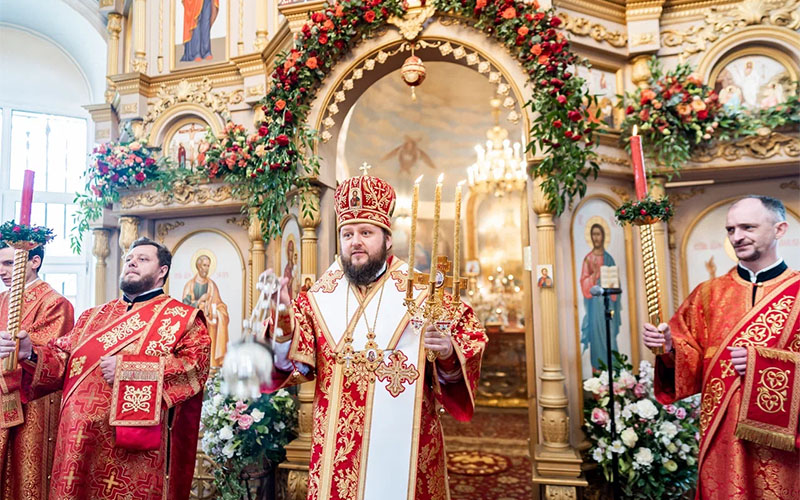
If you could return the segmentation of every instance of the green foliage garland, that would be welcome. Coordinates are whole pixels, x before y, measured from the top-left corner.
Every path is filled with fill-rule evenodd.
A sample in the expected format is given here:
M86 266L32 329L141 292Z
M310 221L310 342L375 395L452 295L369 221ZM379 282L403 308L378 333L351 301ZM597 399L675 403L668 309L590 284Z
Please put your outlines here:
M656 199L648 196L641 200L629 200L616 209L615 213L615 217L620 224L639 224L652 223L658 221L668 222L674 214L674 210L672 205L667 197Z
M49 228L42 226L37 226L18 224L13 219L0 225L0 240L7 243L26 242L36 243L38 245L44 245L51 241L54 237L54 232Z

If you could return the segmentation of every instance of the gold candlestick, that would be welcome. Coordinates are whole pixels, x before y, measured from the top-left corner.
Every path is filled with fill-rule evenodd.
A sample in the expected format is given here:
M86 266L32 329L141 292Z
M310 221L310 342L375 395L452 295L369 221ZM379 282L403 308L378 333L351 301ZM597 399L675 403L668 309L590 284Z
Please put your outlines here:
M443 173L438 176L435 190L434 209L433 238L432 249L430 263L429 283L434 284L436 281L436 265L438 253L439 227L441 207L441 202L442 184L444 175Z
M458 182L456 187L455 202L454 229L454 258L453 271L454 281L453 294L457 301L460 297L460 246L461 216L462 188L465 182L463 179L462 181Z
M652 224L644 224L640 226L640 234L643 258L646 299L649 320L653 325L658 326L661 322L660 291L658 267L656 253L655 238L653 232ZM659 347L650 349L656 356L664 353L663 347Z
M419 185L423 176L421 175L415 180L413 188L411 220L408 262L408 284L406 294L406 300L413 300L413 287L415 258L416 238L417 220L419 196Z
M12 282L9 293L9 309L7 326L7 330L16 343L16 349L14 353L3 361L3 368L5 372L11 372L17 369L18 363L18 358L19 340L17 336L20 330L20 326L22 314L22 302L25 286L26 271L29 251L37 246L28 242L14 242L9 245L15 248L12 275Z

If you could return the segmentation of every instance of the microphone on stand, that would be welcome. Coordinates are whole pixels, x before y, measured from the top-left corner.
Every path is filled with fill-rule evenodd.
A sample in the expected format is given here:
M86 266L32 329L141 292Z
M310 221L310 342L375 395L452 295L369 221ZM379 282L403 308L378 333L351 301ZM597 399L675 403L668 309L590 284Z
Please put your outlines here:
M603 296L617 295L622 294L622 288L604 288L598 285L594 285L596 286L591 287L590 292L591 295L596 297Z

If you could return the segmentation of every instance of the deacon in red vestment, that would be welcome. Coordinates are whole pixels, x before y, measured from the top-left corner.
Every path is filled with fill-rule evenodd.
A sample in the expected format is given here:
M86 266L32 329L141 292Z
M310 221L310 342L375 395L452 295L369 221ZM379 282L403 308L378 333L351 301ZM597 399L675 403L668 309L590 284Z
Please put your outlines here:
M22 404L24 422L16 426L0 429L0 497L18 500L40 500L46 498L49 487L61 397L60 391ZM39 246L29 252L26 273L26 285L23 297L23 311L20 326L21 331L27 332L35 345L42 346L52 340L65 335L72 329L74 322L73 307L70 302L37 276L45 253L43 247ZM15 250L0 242L0 277L7 287L11 288L14 254ZM0 293L0 333L7 330L9 291Z
M308 499L444 500L449 497L442 430L437 411L443 407L459 420L468 421L473 413L475 392L486 335L471 308L450 295L444 295L444 304L453 319L450 335L442 336L430 324L421 332L414 330L404 303L409 266L391 255L391 217L395 202L394 189L380 178L364 175L346 180L336 190L335 199L341 256L307 292L301 292L291 305L286 278L281 279L280 307L284 309L275 332L275 387L316 379ZM415 287L413 298L420 305L427 297L427 287ZM434 362L426 361L426 348L439 355Z
M684 302L669 323L656 326L645 324L643 333L644 343L649 347L664 346L667 353L656 358L655 397L664 404L701 392L702 398L700 421L701 433L697 499L800 499L800 455L798 433L798 415L800 408L800 273L789 269L778 255L778 241L787 231L785 209L779 200L761 196L749 196L732 204L727 216L726 229L739 261L738 266L724 275L699 285Z
M21 339L19 356L24 368L23 389L30 398L63 389L62 403L49 500L125 500L188 499L194 468L203 387L209 371L210 341L201 312L164 294L162 288L170 269L171 255L167 249L152 240L140 238L126 255L120 286L125 296L91 309L82 314L69 334L44 346L32 346L27 336ZM14 346L10 340L0 340L0 356L7 356Z

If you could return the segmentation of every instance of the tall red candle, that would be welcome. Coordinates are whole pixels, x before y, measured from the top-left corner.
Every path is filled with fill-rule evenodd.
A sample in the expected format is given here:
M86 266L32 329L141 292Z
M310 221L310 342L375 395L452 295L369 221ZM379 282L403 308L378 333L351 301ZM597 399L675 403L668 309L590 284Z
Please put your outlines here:
M35 172L31 170L25 170L21 202L19 224L24 225L30 225L30 219L34 185L34 178Z
M647 195L647 186L644 159L641 138L637 133L638 129L634 126L633 134L630 138L631 154L633 166L636 194L638 200L644 199Z

